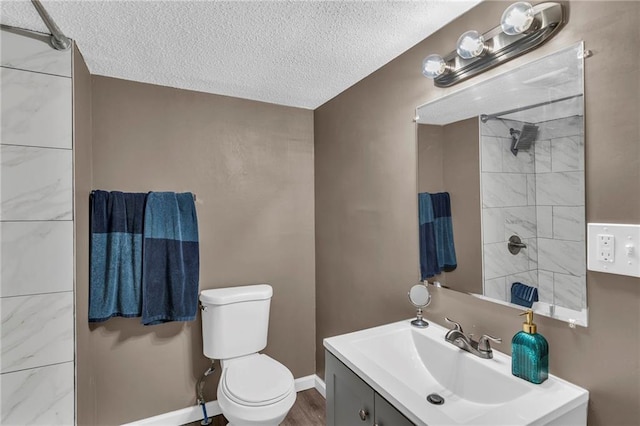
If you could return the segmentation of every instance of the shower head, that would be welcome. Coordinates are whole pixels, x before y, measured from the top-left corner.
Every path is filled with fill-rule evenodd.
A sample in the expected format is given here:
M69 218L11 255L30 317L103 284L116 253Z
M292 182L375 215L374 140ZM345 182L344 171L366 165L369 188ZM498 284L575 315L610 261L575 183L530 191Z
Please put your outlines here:
M517 156L518 150L522 150L526 151L530 149L537 136L538 132L538 127L532 124L524 123L522 130L516 130L512 128L510 130L511 138L512 136L511 151L515 157Z

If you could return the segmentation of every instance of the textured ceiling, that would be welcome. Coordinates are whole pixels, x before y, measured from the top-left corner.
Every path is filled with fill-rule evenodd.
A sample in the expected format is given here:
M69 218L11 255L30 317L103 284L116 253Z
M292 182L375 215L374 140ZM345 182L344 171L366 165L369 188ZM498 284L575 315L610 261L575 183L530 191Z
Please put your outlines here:
M100 75L312 109L319 106L390 61L478 3L480 0L370 1L82 1L41 1L63 32L75 40L92 74ZM0 20L3 24L45 32L46 28L29 0L2 0Z

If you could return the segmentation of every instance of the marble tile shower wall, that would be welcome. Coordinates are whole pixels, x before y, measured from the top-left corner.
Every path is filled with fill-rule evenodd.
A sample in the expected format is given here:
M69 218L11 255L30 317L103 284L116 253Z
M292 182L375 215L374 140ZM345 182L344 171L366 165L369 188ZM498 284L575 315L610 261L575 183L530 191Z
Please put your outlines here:
M74 424L74 320L73 263L72 104L71 50L64 52L55 51L38 34L22 35L2 28L0 40L2 49L0 75L2 93L1 106L0 160L0 301L2 325L0 331L1 358L0 362L1 424Z
M586 272L584 153L583 117L577 116L539 123L539 137L535 145L537 217L538 233L538 284L541 294L554 294L552 303L576 310L586 309Z
M485 281L485 295L504 301L510 301L510 287L512 282L521 282L538 287L537 267L537 240L534 150L520 151L516 157L510 151L511 140L509 128L522 129L522 122L507 120L490 120L480 125L481 143L481 173L484 277ZM528 247L515 256L507 250L507 241L511 235L518 235Z
M512 282L521 282L539 288L540 300L577 310L586 307L584 221L584 152L582 117L570 117L540 123L538 136L531 149L519 152L515 157L510 151L510 128L521 129L523 122L507 120L492 120L481 125L481 169L482 211L485 295L505 301L510 301L510 290ZM510 254L506 247L510 235L518 235L528 247L517 255Z

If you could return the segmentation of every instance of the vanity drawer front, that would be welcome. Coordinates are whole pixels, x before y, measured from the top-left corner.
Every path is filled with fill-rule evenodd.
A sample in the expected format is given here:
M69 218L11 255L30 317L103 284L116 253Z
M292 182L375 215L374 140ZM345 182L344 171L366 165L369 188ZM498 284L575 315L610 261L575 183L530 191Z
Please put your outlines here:
M325 375L326 383L327 421L327 426L374 426L374 390L329 352L325 352L326 358L326 371Z

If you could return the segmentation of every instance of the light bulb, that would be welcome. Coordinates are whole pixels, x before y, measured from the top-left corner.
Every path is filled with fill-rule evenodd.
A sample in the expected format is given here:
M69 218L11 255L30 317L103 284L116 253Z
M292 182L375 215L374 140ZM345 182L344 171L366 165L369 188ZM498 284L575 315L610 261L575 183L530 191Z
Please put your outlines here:
M429 78L434 79L443 74L447 71L447 65L443 58L439 55L435 54L431 54L423 60L422 68L422 72L425 77Z
M528 30L534 22L534 17L535 13L531 4L526 2L519 2L511 5L505 10L501 18L501 27L504 33L508 35L515 35L520 34Z
M486 48L483 36L476 31L467 31L460 36L457 42L457 54L464 59L471 59L479 56L483 54Z

